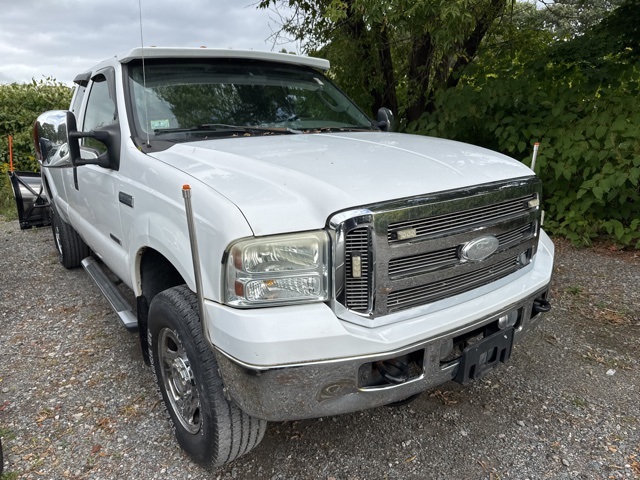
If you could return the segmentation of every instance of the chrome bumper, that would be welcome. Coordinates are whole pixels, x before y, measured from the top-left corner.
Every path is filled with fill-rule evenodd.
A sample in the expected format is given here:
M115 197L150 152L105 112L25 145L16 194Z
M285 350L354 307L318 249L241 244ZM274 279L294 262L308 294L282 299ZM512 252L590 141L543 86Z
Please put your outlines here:
M452 341L498 321L499 317L516 308L521 312L514 333L514 343L537 324L542 314L532 314L534 299L547 297L549 286L500 312L447 334L379 355L335 359L301 364L265 368L240 362L217 349L216 354L226 393L247 413L258 418L271 421L282 421L335 415L372 408L400 401L455 378L459 367L459 360L441 361L442 353ZM421 371L404 383L363 386L363 366L396 358L409 355L421 359Z

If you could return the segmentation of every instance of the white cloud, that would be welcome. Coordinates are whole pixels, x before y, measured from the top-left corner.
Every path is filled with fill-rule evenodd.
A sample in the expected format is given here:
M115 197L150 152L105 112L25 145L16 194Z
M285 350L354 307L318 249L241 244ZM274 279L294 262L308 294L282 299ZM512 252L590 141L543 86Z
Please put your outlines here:
M55 0L21 0L3 3L0 18L0 82L27 82L34 78L52 77L69 84L76 75L107 58L140 45L139 13L137 0ZM276 17L272 12L255 9L255 0L142 0L143 32L145 46L200 46L279 51L283 47L289 50L298 50L295 44L274 45L270 35L278 28Z

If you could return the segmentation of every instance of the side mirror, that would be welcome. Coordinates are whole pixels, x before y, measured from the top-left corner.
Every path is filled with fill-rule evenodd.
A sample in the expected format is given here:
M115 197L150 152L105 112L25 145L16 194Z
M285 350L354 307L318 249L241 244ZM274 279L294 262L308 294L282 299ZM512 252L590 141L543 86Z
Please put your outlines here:
M34 125L34 144L37 159L44 168L66 168L87 165L96 165L109 169L118 170L120 157L119 142L120 133L118 122L90 132L78 132L75 115L69 111L58 110L45 112L39 116ZM104 152L93 154L93 158L82 158L79 140L81 138L92 138L103 144L107 148L100 148ZM89 148L83 148L82 153L89 154Z
M382 107L378 110L377 115L378 127L384 131L394 131L395 125L394 117L393 112L389 109L385 107Z
M72 112L66 112L66 120L68 137L69 153L74 167L86 165L97 165L104 168L118 170L120 158L119 143L119 126L117 122L89 132L82 132L78 131L75 117ZM105 152L100 153L93 158L82 158L79 140L82 138L91 138L103 144L106 148Z
M48 111L40 115L37 119L34 125L34 145L38 162L45 168L67 168L73 166L69 155L67 127L67 112L62 110L55 111Z

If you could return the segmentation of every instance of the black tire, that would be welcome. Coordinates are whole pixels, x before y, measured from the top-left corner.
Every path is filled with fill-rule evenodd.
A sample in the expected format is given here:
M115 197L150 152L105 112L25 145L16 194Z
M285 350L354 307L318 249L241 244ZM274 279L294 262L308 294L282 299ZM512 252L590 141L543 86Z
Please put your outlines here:
M65 268L70 269L79 267L82 260L90 255L90 249L85 243L73 227L61 219L53 207L51 209L51 222L54 241L58 254L59 261Z
M148 341L151 366L161 395L174 427L176 437L180 445L196 462L209 469L223 465L248 452L260 443L265 433L267 422L250 416L244 412L233 402L226 398L214 353L204 339L199 319L197 297L186 285L168 289L155 296L151 302L148 319Z

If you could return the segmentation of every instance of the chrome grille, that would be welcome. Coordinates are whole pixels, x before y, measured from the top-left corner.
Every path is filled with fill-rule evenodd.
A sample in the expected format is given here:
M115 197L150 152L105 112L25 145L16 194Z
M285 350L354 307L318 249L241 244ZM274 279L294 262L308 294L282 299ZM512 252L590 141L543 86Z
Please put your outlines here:
M451 277L443 280L393 292L388 296L387 305L388 311L392 312L418 305L429 303L467 291L490 283L515 272L520 266L516 256L471 272Z
M513 230L497 236L501 245L505 245L511 243L515 241L521 241L534 235L534 224L529 224L525 226Z
M456 246L442 250L418 255L393 259L389 264L389 276L392 278L397 278L401 276L438 268L453 263L459 263L459 258L458 256L459 246Z
M467 210L440 215L414 220L389 223L387 236L390 244L401 241L398 237L398 232L410 229L415 230L416 237L430 236L450 232L454 230L467 229L498 220L503 220L510 216L525 213L529 208L527 204L535 196L527 196Z
M460 258L458 254L463 244L444 249L417 255L392 259L389 263L389 277L393 279L445 267L449 265L460 263ZM526 238L533 236L533 223L528 225L514 229L505 233L496 235L499 241L500 246L504 246L515 241L520 241Z
M369 228L361 227L350 231L346 239L345 250L346 282L346 299L347 307L352 310L358 312L365 312L369 309L370 289L370 270L369 263L370 241L370 233ZM360 277L356 278L353 275L353 268L352 261L354 256L359 256L361 265Z
M489 284L516 272L531 262L537 248L540 208L532 200L539 199L541 184L534 176L505 182L501 182L368 206L337 214L329 220L336 233L334 288L336 313L342 318L366 325L368 320L413 307L443 300ZM467 245L486 236L497 237L497 250L486 258L479 260L461 259L461 250ZM353 257L359 257L362 269L359 277L353 269Z

